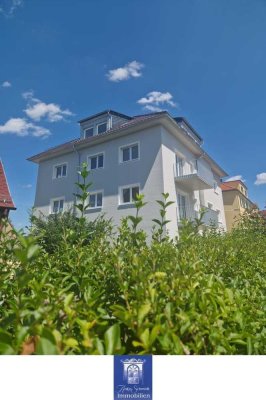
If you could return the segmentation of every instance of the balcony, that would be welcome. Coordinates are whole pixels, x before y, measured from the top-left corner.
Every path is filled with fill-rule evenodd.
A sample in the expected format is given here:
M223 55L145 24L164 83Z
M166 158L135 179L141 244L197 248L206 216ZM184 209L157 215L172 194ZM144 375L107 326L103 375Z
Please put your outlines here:
M211 225L217 227L219 226L219 217L218 212L212 209L206 207L202 207L202 210L203 208L205 212L203 216L202 221L204 224L205 225L209 226Z
M200 215L199 211L193 209L193 207L188 205L184 206L178 205L177 210L177 218L179 223L184 219L192 221L199 217ZM202 219L202 223L207 226L212 226L219 227L220 223L219 224L219 219L218 212L212 209L202 206L201 209L203 209L205 212Z
M185 164L183 160L178 162L174 166L174 174L176 183L186 191L203 190L212 188L214 180L212 172L209 168L205 166L201 160L194 160L193 165L186 163Z

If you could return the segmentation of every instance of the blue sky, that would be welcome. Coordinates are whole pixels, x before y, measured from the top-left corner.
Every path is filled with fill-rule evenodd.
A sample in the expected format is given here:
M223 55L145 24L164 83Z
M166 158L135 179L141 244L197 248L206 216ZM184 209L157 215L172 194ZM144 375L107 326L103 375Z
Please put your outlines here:
M232 176L242 176L248 186L250 198L264 208L266 201L266 24L266 2L262 0L168 0L164 1L158 0L60 0L35 1L29 0L0 0L0 156L4 163L11 190L18 210L12 213L12 220L18 228L26 224L28 211L33 204L37 171L37 166L27 161L27 157L80 135L77 120L108 108L131 115L139 114L154 108L167 109L173 116L185 116L204 139L206 151Z

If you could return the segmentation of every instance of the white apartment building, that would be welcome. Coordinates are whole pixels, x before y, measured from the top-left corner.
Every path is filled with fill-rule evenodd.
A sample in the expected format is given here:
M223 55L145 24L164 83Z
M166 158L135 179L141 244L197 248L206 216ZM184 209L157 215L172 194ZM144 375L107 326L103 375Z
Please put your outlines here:
M167 217L171 222L166 226L171 237L177 235L182 218L192 219L198 216L201 208L206 210L204 221L205 225L214 224L219 228L226 229L222 192L219 184L221 179L227 175L224 171L202 148L202 139L192 126L183 117L173 118L166 111L132 117L110 110L89 117L80 121L80 137L71 141L49 149L39 154L33 156L28 159L38 164L38 175L36 188L35 205L36 212L46 215L63 211L74 207L76 188L75 184L78 178L77 171L82 162L87 162L91 172L90 179L93 183L89 199L90 207L85 214L88 219L94 219L102 213L108 218L112 218L114 224L119 225L121 218L134 213L134 199L137 193L144 193L147 204L142 211L142 227L149 235L154 225L151 219L159 217L159 207L155 200L162 199L161 193L169 193L169 200L175 202L167 210Z

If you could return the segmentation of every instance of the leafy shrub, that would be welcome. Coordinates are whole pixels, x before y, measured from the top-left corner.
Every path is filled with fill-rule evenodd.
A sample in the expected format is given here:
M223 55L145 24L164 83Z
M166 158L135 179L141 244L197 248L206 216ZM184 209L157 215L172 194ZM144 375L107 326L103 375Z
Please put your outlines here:
M168 206L166 193L159 204L161 219L157 220L152 241L148 244L145 233L138 228L142 218L142 209L145 205L143 197L139 197L136 202L136 215L123 219L117 235L110 235L104 229L98 237L92 235L89 241L84 242L84 236L75 234L75 244L70 236L81 226L66 226L62 232L60 245L50 249L31 235L27 237L17 234L15 238L1 234L0 241L0 354L146 354L266 354L266 304L265 281L266 257L266 235L259 225L254 231L254 224L250 225L250 219L246 219L231 233L224 234L211 230L200 235L196 232L200 224L185 224L179 239L171 240L165 232L165 210ZM84 208L79 207L82 222L84 217Z
M42 215L38 217L33 214L30 218L31 224L30 230L31 234L36 237L37 243L41 245L47 252L51 253L61 248L62 238L67 235L69 243L73 245L80 241L81 236L84 240L84 244L88 244L92 239L92 238L104 236L111 231L111 221L106 220L103 216L98 217L93 221L89 221L84 218L83 219L77 218L71 210L69 210L63 213L53 214L46 216Z

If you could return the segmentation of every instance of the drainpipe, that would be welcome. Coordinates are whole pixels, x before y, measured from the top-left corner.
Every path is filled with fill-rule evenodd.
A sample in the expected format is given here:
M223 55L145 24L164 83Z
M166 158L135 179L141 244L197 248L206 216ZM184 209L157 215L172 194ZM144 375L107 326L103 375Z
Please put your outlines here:
M76 152L78 160L78 168L80 168L81 157L80 153L75 146L75 143L73 143L73 151ZM74 213L76 217L77 215L77 210L75 206L74 208ZM80 175L78 174L77 173L78 177L78 183L80 183ZM76 205L76 196L74 196L74 205Z

